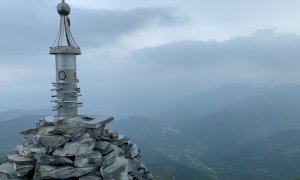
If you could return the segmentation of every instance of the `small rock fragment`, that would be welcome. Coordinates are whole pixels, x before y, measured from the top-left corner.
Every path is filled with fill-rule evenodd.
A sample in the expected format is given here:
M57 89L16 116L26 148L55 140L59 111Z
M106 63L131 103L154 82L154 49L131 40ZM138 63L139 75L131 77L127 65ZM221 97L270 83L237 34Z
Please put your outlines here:
M110 135L112 138L117 138L119 134L118 133L117 131L112 131Z

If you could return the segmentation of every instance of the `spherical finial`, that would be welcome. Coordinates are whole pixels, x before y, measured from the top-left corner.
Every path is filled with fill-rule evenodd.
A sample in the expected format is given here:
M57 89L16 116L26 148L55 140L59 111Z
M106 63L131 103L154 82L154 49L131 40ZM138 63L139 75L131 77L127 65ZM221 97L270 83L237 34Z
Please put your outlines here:
M68 16L69 15L71 10L69 5L63 1L62 3L58 4L57 9L58 13L61 15Z

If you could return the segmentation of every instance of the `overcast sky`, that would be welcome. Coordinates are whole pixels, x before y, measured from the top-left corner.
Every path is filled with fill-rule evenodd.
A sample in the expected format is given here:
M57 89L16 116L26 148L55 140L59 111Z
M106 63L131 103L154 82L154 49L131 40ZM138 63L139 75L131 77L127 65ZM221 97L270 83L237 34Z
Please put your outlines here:
M88 108L98 102L102 108L106 103L119 104L118 99L143 99L145 96L170 99L200 92L223 84L247 84L251 86L273 86L278 85L300 83L300 10L300 1L292 0L285 1L279 0L253 0L249 1L233 0L224 1L218 0L119 0L65 0L71 7L71 30L77 43L81 47L83 54L78 57L78 75L83 93L83 100ZM59 17L56 11L57 0L0 0L1 21L0 36L1 41L0 48L0 98L1 102L0 109L50 107L50 82L55 81L54 57L48 54L49 48L53 43L58 33Z

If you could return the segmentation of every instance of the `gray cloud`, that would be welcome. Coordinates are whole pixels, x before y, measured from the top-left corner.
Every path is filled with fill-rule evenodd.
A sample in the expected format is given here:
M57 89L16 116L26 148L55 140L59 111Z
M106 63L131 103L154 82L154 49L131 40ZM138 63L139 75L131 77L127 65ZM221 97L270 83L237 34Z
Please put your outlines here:
M271 29L258 31L251 35L235 37L225 41L196 41L199 29L193 29L199 26L203 29L214 29L218 32L225 31L229 32L233 29L237 29L234 34L240 29L257 28L250 23L245 27L252 17L253 8L248 9L246 14L236 17L241 11L238 7L231 14L220 6L212 11L213 6L220 2L196 1L202 4L201 16L194 12L199 11L199 4L190 4L183 1L179 2L185 4L185 8L194 10L192 19L200 22L195 26L187 27L172 33L196 34L194 38L149 48L135 50L126 56L117 56L112 47L109 52L92 52L88 54L85 50L91 47L97 50L107 45L118 45L118 39L137 31L146 29L150 26L165 26L180 25L185 21L170 9L146 6L132 9L108 10L73 9L70 17L72 22L72 31L77 42L82 47L84 55L78 60L78 72L83 93L83 101L87 104L93 101L107 107L110 103L119 103L118 99L125 98L130 99L157 98L158 103L165 97L171 98L197 92L217 85L232 83L245 83L253 85L263 85L293 83L300 83L298 67L300 66L300 38L292 33L279 33ZM50 83L54 78L54 58L48 55L48 48L55 39L59 23L59 18L55 10L57 1L33 0L29 2L22 0L9 1L5 0L0 2L0 10L3 14L0 18L1 23L0 70L5 69L8 73L4 71L0 73L5 75L0 81L4 88L0 89L0 99L11 104L11 107L21 102L24 106L32 103L33 97L40 106L50 106ZM154 32L153 38L160 38L160 33L157 37ZM268 23L262 25L264 27L270 27ZM233 19L234 23L228 24Z
M6 16L0 16L1 28L1 32L0 37L2 42L0 46L0 54L5 55L44 54L48 52L48 48L55 39L58 31L59 21L59 17L56 11L56 5L51 4L47 1L40 1L34 0L34 3L29 4L19 0L18 2L6 1L2 1L1 4L0 10L2 14L6 14ZM170 10L157 7L153 8L138 8L127 10L97 10L77 9L73 8L70 16L72 23L72 27L71 28L78 44L82 47L91 47L109 45L116 42L121 36L128 34L137 30L145 28L151 24L161 26L180 23L180 18L173 14Z
M80 85L83 90L83 102L85 102L85 107L97 109L115 107L115 104L121 104L133 101L150 101L159 102L184 96L188 94L192 94L216 86L224 84L236 84L240 83L260 86L285 84L292 83L300 83L298 67L300 66L300 37L290 33L279 33L274 30L267 29L258 31L250 36L239 36L226 41L219 42L215 41L206 42L200 41L184 41L171 43L155 47L142 49L131 52L126 56L114 57L114 58L100 54L95 58L95 54L78 61L78 71L80 80ZM40 96L38 103L49 105L50 93L49 91L51 78L54 73L54 67L48 67L50 62L53 58L49 56L50 61L42 66L53 69L53 73L43 74L44 72L36 67L32 67L33 72L29 72L23 82L27 84L24 88L21 80L5 83L8 88L2 90L7 98L12 92L11 87L16 95L19 92L18 87L27 93L27 97L18 97L18 100L11 99L11 103L20 101L29 104L32 97ZM39 78L34 70L38 70ZM21 84L13 84L18 81Z
M123 35L134 32L134 31L145 28L151 25L157 25L162 26L171 25L175 24L182 23L181 18L177 16L167 9L157 8L139 8L128 10L90 10L86 11L80 10L77 11L72 18L74 21L74 29L77 29L77 33L80 34L79 41L83 43L83 45L101 45L109 43L119 39Z
M133 59L138 63L145 66L172 70L173 69L184 69L188 71L222 66L227 63L234 64L245 63L250 66L254 66L274 70L284 69L287 70L296 66L294 65L300 65L300 37L291 33L279 33L274 29L268 29L256 31L253 35L236 37L222 42L214 41L205 42L201 41L188 41L176 42L156 47L138 50L130 55L129 59Z

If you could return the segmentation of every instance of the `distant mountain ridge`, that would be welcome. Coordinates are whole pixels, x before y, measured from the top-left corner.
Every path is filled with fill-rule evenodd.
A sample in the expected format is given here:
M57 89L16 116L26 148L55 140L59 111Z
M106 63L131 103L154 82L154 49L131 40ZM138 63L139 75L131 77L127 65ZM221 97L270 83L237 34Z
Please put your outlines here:
M250 180L254 179L258 180L273 179L282 179L280 180L289 179L295 179L296 177L300 177L300 129L289 129L291 130L282 131L266 137L256 141L245 147L238 152L234 155L228 158L231 162L232 169L225 168L226 174L233 173L240 179Z
M176 128L192 137L196 137L209 144L223 145L224 139L227 139L226 143L228 147L232 147L233 144L241 144L245 141L249 141L266 136L270 135L277 132L293 128L300 127L300 92L300 86L295 90L291 90L290 88L284 89L276 89L263 94L248 98L232 106L217 112L212 113L208 115L187 123L179 122L176 126ZM218 149L217 146L212 149Z
M53 115L53 113L50 108L48 109L43 109L27 110L9 110L0 112L0 121L12 120L13 119L18 118L22 116L31 115L42 115L46 116Z
M251 97L252 97L265 93L263 92L267 90L264 88L255 88L245 85L234 84L232 85L225 85L217 87L206 92L199 93L183 98L177 100L171 103L169 106L165 107L165 112L160 114L157 118L163 118L172 119L172 121L176 120L180 121L184 119L187 120L191 120L214 113L234 105L239 102Z
M20 134L20 132L30 129L35 127L35 123L44 116L38 115L26 115L28 116L23 116L18 118L6 121L0 121L0 156L4 157L6 153L10 151L22 142L23 137Z
M189 179L199 180L196 177L206 177L205 180L230 180L234 179L243 180L284 180L299 177L300 167L300 145L298 141L300 137L300 85L292 85L270 88L253 88L245 86L225 86L181 100L167 107L168 111L163 115L157 116L160 112L153 114L152 118L140 116L134 116L124 119L116 119L112 124L110 129L118 130L120 134L126 134L138 144L142 150L143 159L153 171L164 177L181 179L189 172ZM12 136L22 130L17 128L16 132L7 132L14 127L22 128L39 120L38 116L0 122L0 132L4 131L0 136L11 136L10 142L19 142Z

